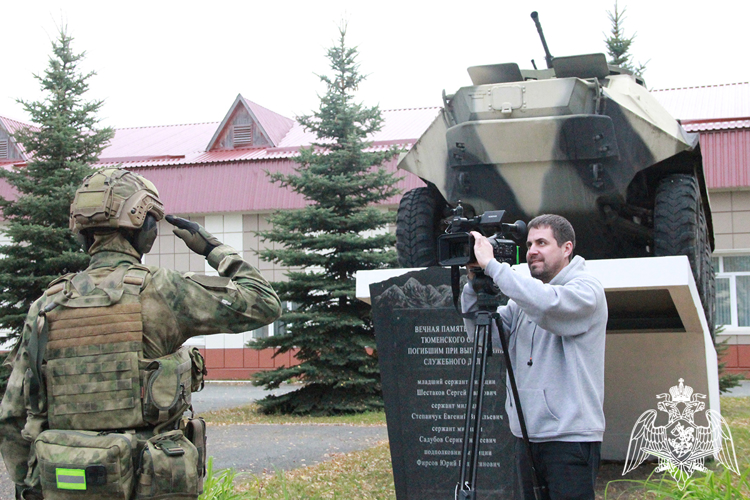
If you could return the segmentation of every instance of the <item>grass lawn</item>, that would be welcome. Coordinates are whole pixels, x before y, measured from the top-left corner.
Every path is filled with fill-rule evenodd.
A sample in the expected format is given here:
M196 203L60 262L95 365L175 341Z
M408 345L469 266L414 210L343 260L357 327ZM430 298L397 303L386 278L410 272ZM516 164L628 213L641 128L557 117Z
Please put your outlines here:
M322 499L395 500L389 446L385 442L367 450L334 456L331 460L317 465L255 478L250 481L229 486L233 477L231 471L221 471L214 474L213 481L219 486L207 487L201 500L300 499L316 500ZM383 412L343 417L297 417L260 415L252 405L244 408L207 413L203 416L212 425L227 425L235 423L315 424L385 425L385 417ZM730 425L741 473L750 471L750 397L740 398L722 397L721 412ZM604 463L600 470L597 491L597 499L633 500L647 498L679 498L679 496L659 496L647 493L642 485L622 480L623 463ZM684 498L749 498L750 494L746 484L739 486L740 478L733 473L722 478L732 484L729 489L740 489L732 494L712 483L705 487L711 491L705 496L693 496ZM644 464L628 475L627 479L646 480L654 469L654 464ZM704 473L697 472L692 476L701 487L708 482ZM712 461L706 465L720 474L723 468ZM653 477L651 485L658 483L660 478ZM604 492L610 483L606 498ZM226 486L220 485L222 479Z
M304 424L333 425L347 425L370 426L386 425L385 412L369 412L361 414L326 417L293 416L285 415L265 415L259 412L257 405L251 404L236 408L217 410L199 414L210 425L257 424L281 424L300 425Z

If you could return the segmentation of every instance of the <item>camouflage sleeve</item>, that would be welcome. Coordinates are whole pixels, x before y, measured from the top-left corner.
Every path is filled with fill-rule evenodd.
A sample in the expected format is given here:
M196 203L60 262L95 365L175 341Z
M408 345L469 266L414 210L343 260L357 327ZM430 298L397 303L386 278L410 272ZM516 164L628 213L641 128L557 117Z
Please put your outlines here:
M180 335L178 346L186 340L194 336L221 333L238 333L255 329L273 322L282 314L280 300L271 286L258 270L241 258L235 249L226 245L221 245L213 250L207 257L209 264L218 271L219 276L203 276L189 273L185 275L161 269L154 275L153 284L159 291L174 315Z
M25 438L22 432L26 424L27 416L26 401L24 395L24 383L26 371L29 367L29 359L27 348L31 333L31 322L29 318L36 316L36 308L32 305L32 310L27 317L21 337L6 361L11 364L12 369L4 395L0 404L0 448L7 471L12 481L18 485L22 485L27 477L28 465L32 441Z

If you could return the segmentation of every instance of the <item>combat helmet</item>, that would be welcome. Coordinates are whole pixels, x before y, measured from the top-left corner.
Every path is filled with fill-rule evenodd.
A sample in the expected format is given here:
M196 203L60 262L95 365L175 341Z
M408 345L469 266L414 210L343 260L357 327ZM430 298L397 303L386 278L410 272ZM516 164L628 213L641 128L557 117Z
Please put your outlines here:
M85 178L81 186L76 192L74 200L70 208L69 228L76 234L90 230L119 229L137 230L143 227L149 213L157 222L164 217L164 207L159 197L158 191L152 182L137 174L115 167L109 167L97 171Z

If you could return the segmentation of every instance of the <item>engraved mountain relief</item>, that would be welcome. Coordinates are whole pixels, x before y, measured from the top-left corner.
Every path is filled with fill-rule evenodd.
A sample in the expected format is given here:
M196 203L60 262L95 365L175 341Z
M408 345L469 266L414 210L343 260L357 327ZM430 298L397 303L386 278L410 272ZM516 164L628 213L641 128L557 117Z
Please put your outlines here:
M430 285L424 286L416 278L411 278L402 286L393 285L374 299L378 305L381 301L389 307L395 308L424 309L438 307L452 307L452 299L451 288L447 285L440 285L437 287Z

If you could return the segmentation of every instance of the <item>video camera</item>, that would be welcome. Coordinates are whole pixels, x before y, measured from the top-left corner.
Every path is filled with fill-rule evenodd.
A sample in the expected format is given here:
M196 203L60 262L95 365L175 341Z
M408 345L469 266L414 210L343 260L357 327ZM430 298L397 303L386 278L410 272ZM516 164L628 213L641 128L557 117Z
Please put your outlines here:
M477 261L474 252L474 238L469 231L476 231L486 236L489 232L493 233L488 239L492 246L495 259L513 265L520 263L519 246L515 241L505 238L511 234L517 238L523 238L526 233L526 224L519 220L512 224L502 222L505 212L504 210L488 211L481 215L473 218L463 218L463 208L459 202L457 206L453 211L454 215L448 219L448 228L446 233L439 236L437 240L438 262L440 266L461 266Z

